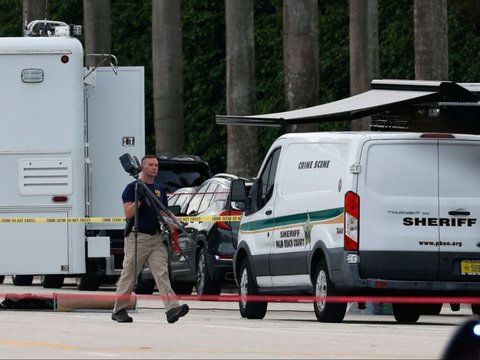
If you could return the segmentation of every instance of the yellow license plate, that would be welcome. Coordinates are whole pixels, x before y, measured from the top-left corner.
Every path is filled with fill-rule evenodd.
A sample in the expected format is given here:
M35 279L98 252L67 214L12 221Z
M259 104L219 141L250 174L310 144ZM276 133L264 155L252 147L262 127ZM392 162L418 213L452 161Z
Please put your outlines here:
M462 260L461 263L461 275L480 275L480 260Z

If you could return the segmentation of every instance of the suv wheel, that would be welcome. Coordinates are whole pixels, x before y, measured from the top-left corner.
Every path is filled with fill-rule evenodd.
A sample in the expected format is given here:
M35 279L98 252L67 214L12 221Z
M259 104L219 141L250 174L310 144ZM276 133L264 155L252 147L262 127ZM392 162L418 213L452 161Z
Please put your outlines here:
M392 306L394 318L400 323L414 323L418 320L420 316L420 312L418 304L403 304L393 303Z
M155 285L154 281L147 281L143 280L142 276L140 274L137 278L137 281L134 287L134 290L135 294L140 294L149 295L153 294Z
M171 281L171 286L174 292L179 295L191 295L193 290L193 284L191 283L179 281Z
M219 295L221 291L221 282L213 279L210 274L206 262L206 253L205 248L202 248L199 253L197 263L197 277L196 286L198 295Z
M239 271L240 276L239 285L239 289L238 289L240 298L239 305L240 312L242 317L250 319L263 319L265 315L267 310L268 302L258 301L254 301L248 300L248 296L254 295L258 295L258 289L255 283L249 262L247 258L244 258Z
M314 294L316 297L327 298L327 299L320 299L314 303L314 311L319 322L329 322L333 323L340 322L344 319L346 313L347 303L333 302L328 301L328 296L336 296L340 293L336 290L329 277L326 260L322 259L317 266L314 279Z
M169 260L168 270L169 272L169 277L170 285L175 294L182 295L191 295L192 293L194 284L191 282L178 281L174 279L171 270L171 265Z

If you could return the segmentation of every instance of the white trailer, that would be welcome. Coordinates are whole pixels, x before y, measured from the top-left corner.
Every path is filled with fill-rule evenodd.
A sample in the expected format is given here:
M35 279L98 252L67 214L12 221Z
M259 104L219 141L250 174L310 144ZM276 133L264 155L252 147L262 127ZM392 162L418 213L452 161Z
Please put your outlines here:
M118 157L127 152L140 158L144 155L144 67L107 67L85 68L83 47L79 40L69 35L71 28L62 23L49 23L47 36L30 36L14 38L0 38L0 165L2 169L0 199L0 215L5 221L0 223L0 275L14 275L14 284L31 284L32 275L43 275L44 287L61 287L65 276L77 276L80 289L96 289L104 279L114 280L121 267L124 222L87 223L67 221L74 218L99 217L123 217L121 193L126 184L133 180L124 172ZM64 222L40 223L36 221L21 223L5 220L33 218L68 219Z

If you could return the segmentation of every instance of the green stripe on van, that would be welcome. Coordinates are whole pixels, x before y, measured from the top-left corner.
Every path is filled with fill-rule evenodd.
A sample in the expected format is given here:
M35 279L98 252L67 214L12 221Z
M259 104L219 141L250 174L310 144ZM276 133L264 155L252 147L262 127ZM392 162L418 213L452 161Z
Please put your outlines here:
M344 212L344 207L339 207L341 208L336 208L312 212L307 212L289 215L288 216L276 217L260 220L242 223L239 230L244 231L251 231L266 230L270 228L290 225L297 224L302 224L307 222L307 213L310 218L311 222L323 221L331 219L336 217L340 215Z

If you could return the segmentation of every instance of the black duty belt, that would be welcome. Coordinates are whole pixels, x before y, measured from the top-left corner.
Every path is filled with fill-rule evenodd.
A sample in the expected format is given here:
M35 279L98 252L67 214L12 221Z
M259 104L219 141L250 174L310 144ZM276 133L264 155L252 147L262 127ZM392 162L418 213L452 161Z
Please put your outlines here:
M151 236L158 234L156 233L160 233L160 230L156 229L154 230L139 230L139 234L140 233L151 235L153 235Z

